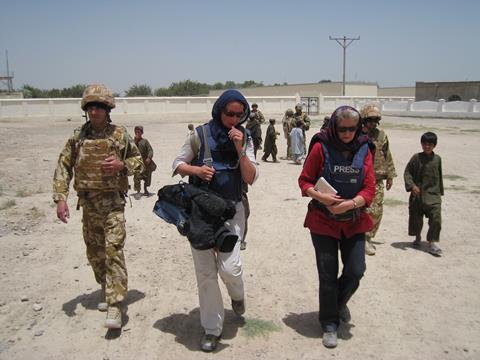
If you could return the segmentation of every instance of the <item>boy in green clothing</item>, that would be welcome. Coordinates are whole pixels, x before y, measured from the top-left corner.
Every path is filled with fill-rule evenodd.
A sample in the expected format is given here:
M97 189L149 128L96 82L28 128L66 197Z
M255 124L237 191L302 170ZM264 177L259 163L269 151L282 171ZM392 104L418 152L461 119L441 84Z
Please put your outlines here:
M423 216L427 217L429 228L427 234L428 247L426 251L435 256L442 256L442 251L438 246L439 238L441 227L441 198L444 194L441 160L440 156L434 153L433 150L437 144L437 135L431 132L425 132L421 138L421 144L423 151L412 156L405 169L404 174L405 187L407 192L410 192L409 205L409 215L408 234L416 237L412 245L419 248L421 239L421 232L423 225Z

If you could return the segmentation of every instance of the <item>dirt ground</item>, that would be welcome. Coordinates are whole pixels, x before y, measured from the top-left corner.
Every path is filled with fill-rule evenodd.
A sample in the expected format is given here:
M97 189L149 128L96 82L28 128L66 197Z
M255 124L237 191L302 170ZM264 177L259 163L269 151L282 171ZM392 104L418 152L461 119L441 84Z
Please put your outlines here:
M96 310L100 292L86 259L81 230L81 211L75 211L76 197L73 191L69 199L71 218L67 225L58 222L51 196L51 181L59 152L73 129L82 123L83 119L29 119L0 121L1 156L0 161L0 359L305 359L480 359L480 277L479 272L480 240L474 224L480 220L480 121L470 120L403 118L386 117L381 122L389 137L398 175L391 191L387 192L383 222L376 238L378 254L367 258L367 269L359 289L350 302L352 323L339 329L339 346L331 351L323 347L318 319L318 284L313 248L308 231L302 227L308 199L301 197L297 182L301 167L286 161L277 164L260 162L260 177L249 192L251 207L247 250L242 252L247 308L245 318L236 318L230 308L228 295L223 287L226 318L222 342L214 355L200 352L198 346L201 332L196 284L189 245L173 226L166 224L151 212L157 196L135 200L126 208L127 228L126 257L129 274L128 317L122 332L108 332L103 327L104 314ZM436 152L442 156L445 188L441 242L445 255L438 259L426 253L424 245L419 251L410 246L412 239L407 236L408 194L404 191L403 170L412 154L421 150L419 138L428 129L440 136ZM192 114L153 117L115 118L114 122L127 126L131 134L137 123L145 126L145 136L153 146L158 169L153 175L151 191L156 192L161 186L177 182L170 174L171 163L186 134L188 122L203 123L205 116ZM286 143L282 136L277 143L280 155L285 155ZM280 114L265 114L277 118L277 129L281 131ZM320 128L320 115L313 127Z

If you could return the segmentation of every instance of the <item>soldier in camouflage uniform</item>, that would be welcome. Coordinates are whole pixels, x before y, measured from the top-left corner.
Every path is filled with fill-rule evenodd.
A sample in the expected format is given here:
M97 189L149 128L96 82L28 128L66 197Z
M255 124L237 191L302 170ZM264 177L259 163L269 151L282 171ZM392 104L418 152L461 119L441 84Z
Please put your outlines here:
M262 149L262 132L259 120L257 118L254 114L251 113L248 120L246 124L246 130L247 128L250 132L254 146L254 150L255 158L257 158L257 151L261 149Z
M74 187L78 196L78 206L83 207L83 233L88 261L92 267L96 280L102 286L102 299L98 306L99 311L107 311L105 328L120 328L122 324L122 308L121 303L127 295L127 272L123 250L126 235L124 211L125 201L124 196L128 189L128 176L143 172L144 167L140 153L124 127L111 124L110 111L116 106L111 92L104 85L94 84L86 87L80 107L88 113L88 121L74 132L73 136L69 139L60 154L53 180L53 199L57 205L57 217L66 224L70 215L67 203L70 182L74 177Z
M135 143L139 150L141 154L145 167L145 171L141 174L134 174L134 190L136 191L135 198L137 201L140 197L141 181L144 180L144 195L148 197L154 194L148 192L147 188L151 185L151 181L152 173L157 167L153 159L153 149L151 145L147 139L143 138L143 133L144 131L143 126L135 126L134 130L135 132Z
M252 107L251 114L255 116L253 117L261 124L265 123L265 118L261 111L259 110L258 109L258 105L255 103L253 103L251 107Z
M374 221L374 227L371 231L366 233L365 249L366 255L375 255L376 249L371 240L376 234L379 228L383 213L384 193L384 189L390 190L393 184L393 178L397 176L389 146L389 142L387 136L384 131L378 128L379 121L381 120L381 114L378 107L373 104L367 104L360 111L363 123L363 130L375 145L376 149L374 155L374 168L376 180L376 185L375 198L367 211L372 217ZM386 183L384 186L384 179Z
M282 124L284 135L287 141L287 153L286 157L281 157L281 159L288 160L292 159L291 145L290 134L295 125L294 111L291 109L287 109L282 120Z
M302 122L302 126L301 127L304 139L304 149L307 149L306 144L306 131L308 131L310 127L311 123L311 121L309 117L306 113L303 112L303 105L299 102L295 107L294 122L292 123L296 124L297 120Z

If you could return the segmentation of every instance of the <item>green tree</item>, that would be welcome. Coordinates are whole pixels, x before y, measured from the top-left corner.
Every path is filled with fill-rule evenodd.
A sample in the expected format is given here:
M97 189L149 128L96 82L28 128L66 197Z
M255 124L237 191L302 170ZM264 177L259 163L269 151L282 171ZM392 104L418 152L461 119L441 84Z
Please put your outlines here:
M144 96L152 96L152 91L150 87L148 85L144 84L139 85L135 84L130 87L125 93L127 97Z
M225 84L224 89L229 89L236 88L237 86L237 84L233 81L226 81Z

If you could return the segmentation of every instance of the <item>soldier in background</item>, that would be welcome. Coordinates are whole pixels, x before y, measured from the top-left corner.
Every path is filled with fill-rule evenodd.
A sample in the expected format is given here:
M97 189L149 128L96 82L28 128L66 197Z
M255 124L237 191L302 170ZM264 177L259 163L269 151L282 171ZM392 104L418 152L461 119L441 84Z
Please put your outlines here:
M250 114L250 115L245 127L249 130L253 141L255 158L257 158L257 152L258 150L262 149L262 132L259 120L257 118L254 114Z
M375 198L367 211L372 217L374 221L374 227L371 231L366 233L365 249L366 255L375 255L376 249L371 240L376 234L379 228L383 213L384 189L390 190L393 184L393 178L397 176L389 146L388 138L384 131L378 128L379 121L381 120L381 114L379 108L373 104L367 104L360 111L363 123L363 132L366 133L374 144L376 149L374 155L374 169L376 181L376 185ZM386 183L384 186L384 179Z
M291 109L287 109L282 120L282 124L284 135L287 141L287 153L286 157L281 157L281 159L288 160L292 159L291 143L290 134L292 130L295 126L294 111Z
M258 109L258 105L255 103L253 103L251 107L252 108L251 113L259 123L260 124L266 123L265 122L265 118L261 111L259 110Z
M142 179L144 182L144 195L148 197L154 194L148 192L148 188L151 184L152 172L156 170L157 166L153 160L153 149L151 145L147 139L143 138L144 129L143 126L135 126L134 130L135 132L135 142L141 154L145 167L144 173L134 175L134 190L136 191L135 198L137 201L140 197L141 183Z
M83 235L87 250L87 257L96 278L102 289L102 298L98 306L98 310L107 312L105 327L113 329L122 327L122 302L127 294L127 272L123 250L126 235L124 214L125 194L128 190L128 176L141 173L144 167L139 150L125 128L111 123L110 112L116 105L111 92L104 85L95 84L85 87L80 107L88 114L88 121L74 132L73 136L69 139L60 154L53 180L53 199L57 205L57 217L66 224L70 215L67 203L70 182L74 176L74 187L78 196L78 206L83 207Z
M295 106L295 110L294 119L295 119L294 124L296 124L298 120L302 122L302 127L301 125L304 141L304 149L307 149L306 144L306 131L308 131L310 127L311 123L311 121L309 117L306 113L303 112L303 106L300 102Z

